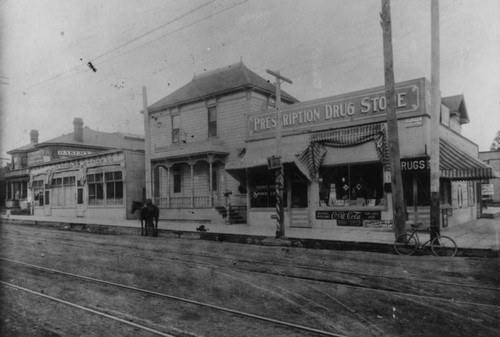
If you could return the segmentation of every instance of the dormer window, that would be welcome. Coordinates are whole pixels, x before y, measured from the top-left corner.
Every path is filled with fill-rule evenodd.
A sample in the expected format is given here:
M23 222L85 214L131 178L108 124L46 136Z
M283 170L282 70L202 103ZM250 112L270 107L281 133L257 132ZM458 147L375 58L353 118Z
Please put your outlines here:
M209 106L208 109L208 137L216 137L217 135L217 107L215 106Z

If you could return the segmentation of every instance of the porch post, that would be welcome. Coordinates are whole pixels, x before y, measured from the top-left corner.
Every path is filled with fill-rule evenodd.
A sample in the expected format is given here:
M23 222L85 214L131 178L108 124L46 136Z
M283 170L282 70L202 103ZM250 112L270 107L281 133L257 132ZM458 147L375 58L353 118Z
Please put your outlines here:
M170 208L171 206L171 190L170 173L170 169L172 166L172 164L168 163L165 166L167 170L167 207Z
M214 206L213 193L213 183L212 179L213 175L213 166L214 156L210 154L208 155L209 171L209 190L210 206L212 207Z
M194 208L195 204L194 206L194 166L195 162L192 160L188 161L188 163L190 165L191 177L191 208Z

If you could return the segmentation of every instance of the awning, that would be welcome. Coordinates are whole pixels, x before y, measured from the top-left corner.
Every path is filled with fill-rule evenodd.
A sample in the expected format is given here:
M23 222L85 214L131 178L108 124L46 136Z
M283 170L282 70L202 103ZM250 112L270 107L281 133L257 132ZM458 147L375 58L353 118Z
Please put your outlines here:
M238 157L227 162L225 166L225 170L230 172L233 171L242 170L250 168L263 167L267 167L267 159L272 156L276 155L276 145L272 146L266 146L255 148L246 149L245 154ZM307 145L305 144L281 144L281 162L284 164L295 164L300 171L310 180L310 177L307 170L300 162L297 157L299 153L301 153Z
M455 147L446 140L440 139L440 177L442 178L454 180L485 180L498 178L492 167L487 165L479 159L472 156Z

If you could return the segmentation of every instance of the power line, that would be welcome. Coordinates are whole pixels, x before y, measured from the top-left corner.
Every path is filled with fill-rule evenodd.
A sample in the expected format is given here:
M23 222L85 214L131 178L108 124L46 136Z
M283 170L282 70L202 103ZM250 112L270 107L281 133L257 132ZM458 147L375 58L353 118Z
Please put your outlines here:
M216 0L212 0L212 1L205 3L200 6L185 13L164 24L149 31L109 51L92 59L93 60L102 57L111 53L121 48L162 28L173 23L186 16L193 13L198 10L206 6L215 1ZM87 67L87 62L73 67L66 71L51 77L47 79L32 85L23 89L12 92L7 94L6 96L11 96L15 94L27 91L36 87L42 86L50 82L67 76L72 75L71 73L79 68ZM181 29L174 31L175 33Z

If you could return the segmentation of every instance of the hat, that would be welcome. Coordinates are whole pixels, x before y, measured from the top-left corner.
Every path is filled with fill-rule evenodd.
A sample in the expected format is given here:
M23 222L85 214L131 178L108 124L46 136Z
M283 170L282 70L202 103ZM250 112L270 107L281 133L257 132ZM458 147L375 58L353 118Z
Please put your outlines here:
M146 199L146 204L149 204L147 205L152 204L152 199Z

